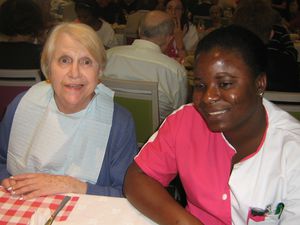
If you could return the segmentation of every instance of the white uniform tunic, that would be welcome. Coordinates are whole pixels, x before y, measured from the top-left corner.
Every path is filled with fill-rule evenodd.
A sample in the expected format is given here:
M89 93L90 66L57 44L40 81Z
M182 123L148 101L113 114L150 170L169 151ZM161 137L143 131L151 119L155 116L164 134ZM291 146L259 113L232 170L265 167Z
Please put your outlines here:
M232 224L238 225L247 224L257 224L261 225L270 224L293 225L300 224L300 123L288 114L264 99L264 105L266 109L268 118L268 127L263 141L257 152L247 158L234 166L229 182L231 195ZM254 216L253 214L261 210L265 211L262 216ZM281 215L280 208L284 205L283 210ZM253 212L251 214L251 208L255 208Z

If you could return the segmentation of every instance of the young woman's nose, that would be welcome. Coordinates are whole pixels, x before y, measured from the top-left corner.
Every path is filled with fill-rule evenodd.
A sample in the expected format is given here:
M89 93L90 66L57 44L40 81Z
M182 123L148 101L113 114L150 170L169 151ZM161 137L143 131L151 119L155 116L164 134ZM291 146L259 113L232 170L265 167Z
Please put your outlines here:
M210 104L214 103L219 100L220 96L219 89L215 87L210 86L209 85L203 95L203 100L206 104Z

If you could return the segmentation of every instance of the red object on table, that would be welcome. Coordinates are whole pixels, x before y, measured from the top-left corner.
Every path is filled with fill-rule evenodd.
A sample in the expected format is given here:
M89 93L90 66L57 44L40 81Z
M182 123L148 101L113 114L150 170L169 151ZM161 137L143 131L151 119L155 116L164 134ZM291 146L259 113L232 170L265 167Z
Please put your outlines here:
M64 197L64 195L57 195L53 196L41 197L31 200L20 200L11 196L10 193L4 191L0 189L0 225L8 224L13 225L27 225L29 222L31 217L35 211L39 208L49 208L52 214L60 203ZM65 221L75 206L76 202L78 201L79 197L75 196L70 198L70 200L66 205L60 212L54 221Z

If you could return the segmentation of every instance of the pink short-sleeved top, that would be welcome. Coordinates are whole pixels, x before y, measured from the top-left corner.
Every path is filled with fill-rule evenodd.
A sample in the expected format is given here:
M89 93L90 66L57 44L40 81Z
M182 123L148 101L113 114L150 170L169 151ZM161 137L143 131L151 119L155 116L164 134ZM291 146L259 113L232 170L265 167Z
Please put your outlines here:
M157 133L154 134L136 157L135 161L144 172L158 181L166 187L178 172L179 174L187 196L187 210L205 224L231 224L230 188L229 183L231 164L231 160L235 151L226 141L221 133L217 132L211 132L199 113L195 110L194 105L190 104L182 107L167 118L162 125Z

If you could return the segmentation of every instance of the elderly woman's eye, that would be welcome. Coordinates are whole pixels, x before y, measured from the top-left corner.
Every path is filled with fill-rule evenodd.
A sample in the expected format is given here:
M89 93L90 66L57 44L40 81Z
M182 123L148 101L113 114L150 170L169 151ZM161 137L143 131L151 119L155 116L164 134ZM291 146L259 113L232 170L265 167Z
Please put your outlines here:
M92 65L93 63L93 61L89 58L84 58L80 60L80 64L88 66L88 65Z
M71 62L72 61L70 57L64 56L59 58L59 62L62 64L67 64Z

